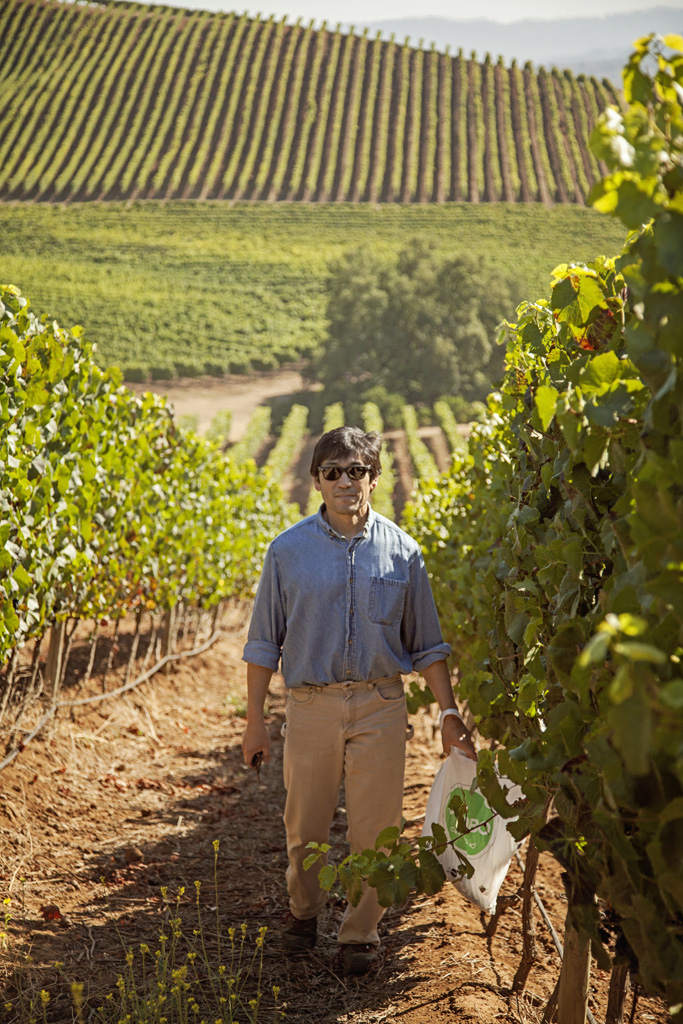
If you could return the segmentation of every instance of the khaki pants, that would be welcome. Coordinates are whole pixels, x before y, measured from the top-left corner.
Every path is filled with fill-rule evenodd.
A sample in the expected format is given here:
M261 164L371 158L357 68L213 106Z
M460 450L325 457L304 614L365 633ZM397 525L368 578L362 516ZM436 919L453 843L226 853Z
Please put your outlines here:
M319 915L328 896L318 885L319 864L305 872L302 861L312 852L306 849L307 842L327 843L343 776L345 781L348 841L353 853L374 846L376 837L384 828L401 824L407 717L402 679L398 676L387 679L288 689L284 754L284 779L287 795L284 818L289 862L287 877L291 914L302 920ZM375 889L368 886L357 907L348 906L337 937L340 943L379 943L377 926L385 910L377 902Z

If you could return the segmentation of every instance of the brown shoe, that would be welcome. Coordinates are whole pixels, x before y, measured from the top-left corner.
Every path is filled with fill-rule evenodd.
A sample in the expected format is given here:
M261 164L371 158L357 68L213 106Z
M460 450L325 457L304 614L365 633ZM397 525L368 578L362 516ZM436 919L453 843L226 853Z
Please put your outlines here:
M353 975L362 975L366 973L378 962L380 946L372 944L342 944L341 949L341 960L343 973Z
M283 945L286 951L292 953L305 952L315 947L317 939L317 918L303 919L297 919L289 912L287 916L281 932Z

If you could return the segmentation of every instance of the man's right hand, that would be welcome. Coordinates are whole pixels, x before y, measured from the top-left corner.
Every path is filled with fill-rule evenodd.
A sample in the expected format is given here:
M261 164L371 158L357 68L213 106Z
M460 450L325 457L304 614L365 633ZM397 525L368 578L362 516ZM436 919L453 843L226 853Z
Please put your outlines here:
M264 763L268 763L270 759L270 736L263 718L254 722L248 719L242 740L242 747L245 766L251 766L254 755L260 751L263 753L263 759Z
M465 756L476 762L477 758L477 752L472 739L471 734L459 716L449 715L443 719L442 731L442 741L444 754L448 755L452 746L459 749Z

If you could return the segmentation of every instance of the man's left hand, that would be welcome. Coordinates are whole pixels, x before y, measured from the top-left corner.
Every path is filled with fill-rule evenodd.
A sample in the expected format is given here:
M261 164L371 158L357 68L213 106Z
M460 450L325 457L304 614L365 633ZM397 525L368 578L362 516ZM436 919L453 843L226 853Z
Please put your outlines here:
M474 746L470 732L461 719L454 715L450 715L444 718L442 729L442 735L443 751L447 756L450 752L451 747L455 747L463 753L467 757L475 761L477 760L477 752Z

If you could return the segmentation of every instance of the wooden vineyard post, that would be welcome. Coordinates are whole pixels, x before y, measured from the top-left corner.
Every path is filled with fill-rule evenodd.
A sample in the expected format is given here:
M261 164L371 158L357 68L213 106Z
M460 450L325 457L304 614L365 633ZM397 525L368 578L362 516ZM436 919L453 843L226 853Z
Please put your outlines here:
M61 678L61 673L66 633L66 620L53 625L50 631L49 645L47 654L45 670L45 682L47 687L52 687L52 700L55 701Z
M136 610L135 617L136 623L134 636L132 642L124 680L124 686L130 681L136 657L139 644L141 629L143 610L140 605Z
M117 645L118 634L121 623L121 617L116 619L114 632L107 657L102 676L101 685L102 692L106 693L106 680L109 672L112 666Z
M570 922L568 913L565 929L564 953L559 982L557 1013L558 1024L585 1024L587 1017L587 1003L590 972L590 940L580 935Z
M0 711L0 724L4 716L7 708L9 704L10 698L13 688L13 684L18 658L18 650L16 647L12 652L9 661L7 670L4 679L4 691L1 696Z
M56 690L60 688L66 676L71 650L74 640L76 630L78 626L78 619L74 618L72 627L70 632L65 628L64 646L61 660L60 671Z
M606 1016L606 1024L623 1024L626 998L630 987L629 965L625 964L616 964L612 969L610 983Z
M175 653L176 641L176 607L175 605L165 612L162 623L161 652L162 658ZM164 670L168 673L170 669L170 662Z
M223 608L223 603L221 600L214 608L211 617L211 636L218 630Z
M83 684L87 683L91 677L95 661L95 656L100 626L98 621L94 619L93 631L90 638L90 650L87 668L83 677Z

